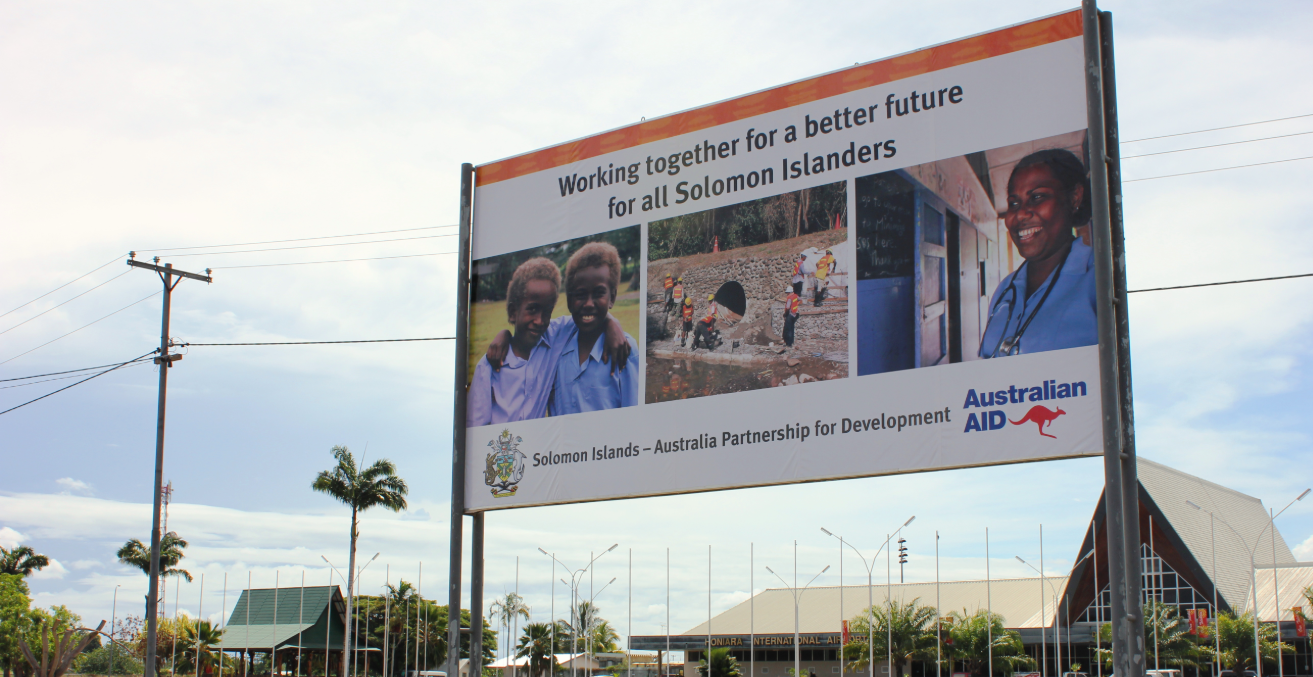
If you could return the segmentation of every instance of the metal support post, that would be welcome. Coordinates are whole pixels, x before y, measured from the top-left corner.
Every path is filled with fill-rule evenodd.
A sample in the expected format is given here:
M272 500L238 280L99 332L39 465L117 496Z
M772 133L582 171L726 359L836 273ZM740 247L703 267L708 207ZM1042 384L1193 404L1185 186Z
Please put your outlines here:
M1139 677L1145 669L1140 597L1139 510L1130 373L1129 332L1126 302L1125 263L1115 90L1113 75L1111 14L1099 12L1094 0L1082 1L1084 33L1092 219L1090 225L1096 255L1098 316L1100 371L1110 581L1112 597L1114 672L1129 677Z
M485 512L478 512L473 515L471 537L471 590L470 607L471 617L470 626L469 671L470 677L479 677L482 673L482 634L483 618L484 552ZM457 673L447 673L458 677Z
M448 623L448 647L447 676L459 677L460 632L459 621L462 578L463 518L465 513L464 494L466 435L466 395L468 338L470 243L474 170L471 163L463 163L461 167L461 185L456 297L457 301L453 411L453 430L449 562L449 618L457 621Z

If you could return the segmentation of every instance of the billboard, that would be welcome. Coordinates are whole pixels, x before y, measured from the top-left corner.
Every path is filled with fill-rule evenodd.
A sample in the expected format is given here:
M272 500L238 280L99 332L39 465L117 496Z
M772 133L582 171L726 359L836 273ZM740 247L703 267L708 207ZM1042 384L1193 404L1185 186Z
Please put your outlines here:
M715 490L1102 454L1094 260L1091 247L1088 125L1081 12L1073 11L809 79L476 167L473 203L464 505L469 511Z

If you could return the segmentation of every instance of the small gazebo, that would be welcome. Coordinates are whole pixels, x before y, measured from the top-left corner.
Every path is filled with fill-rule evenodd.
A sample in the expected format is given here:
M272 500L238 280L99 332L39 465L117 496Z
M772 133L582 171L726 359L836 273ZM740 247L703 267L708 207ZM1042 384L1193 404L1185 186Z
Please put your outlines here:
M346 608L344 598L337 586L244 589L226 624L220 646L221 651L240 653L253 663L256 655L270 656L276 672L284 672L281 668L290 662L289 671L293 674L307 674L311 658L326 659L327 675L333 675L333 665L340 665L342 640L346 631Z

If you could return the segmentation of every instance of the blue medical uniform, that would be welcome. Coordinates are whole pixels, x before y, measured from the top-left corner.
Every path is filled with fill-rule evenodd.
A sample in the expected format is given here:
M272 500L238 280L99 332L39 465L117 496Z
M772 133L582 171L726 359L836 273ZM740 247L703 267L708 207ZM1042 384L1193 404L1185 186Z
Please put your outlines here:
M485 355L477 364L467 397L467 427L472 427L546 417L558 359L565 344L562 334L575 327L571 316L565 315L551 320L547 330L531 351L528 360L520 359L513 351L509 351L505 362L500 370L493 370Z
M992 358L996 349L1004 356L1000 341L1015 336L1021 326L1035 314L1019 340L1019 348L1012 354L1027 354L1097 344L1096 287L1092 249L1076 238L1060 271L1055 270L1036 290L1027 296L1027 262L1000 283L990 302L990 317L980 346L979 357ZM1041 306L1046 290L1052 285L1056 274L1058 282Z
M578 357L578 329L572 322L560 338L564 343L557 365L554 389L549 409L550 415L554 416L634 406L638 403L638 350L635 340L626 333L626 339L630 347L630 353L624 369L612 374L611 365L602 361L604 351L605 337L601 336L596 340L586 360L581 364Z

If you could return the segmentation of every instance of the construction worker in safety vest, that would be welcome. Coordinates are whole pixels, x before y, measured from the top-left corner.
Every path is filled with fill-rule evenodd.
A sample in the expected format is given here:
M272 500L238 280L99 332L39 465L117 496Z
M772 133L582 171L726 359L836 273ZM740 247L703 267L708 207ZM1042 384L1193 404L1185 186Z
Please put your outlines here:
M832 251L827 249L825 255L818 261L815 276L814 306L821 306L825 296L828 283L827 279L829 274L835 263Z
M794 294L801 296L803 289L803 284L805 277L802 268L807 255L801 254L796 258L791 280L792 290Z
M689 296L684 298L681 308L682 323L680 337L680 344L683 348L693 328L693 320L695 311L693 298Z
M715 349L712 343L712 338L716 320L716 304L713 299L711 304L706 315L702 319L698 321L694 333L692 349L696 350L700 342L709 350ZM714 299L714 295L708 298Z
M674 308L673 301L673 291L674 281L672 275L668 272L664 278L663 286L664 288L664 294L665 312L669 312Z
M790 347L794 346L795 336L795 326L800 312L799 308L800 302L800 298L791 286L786 288L784 320L783 338L786 345Z
M676 307L678 307L682 305L685 295L682 275L677 278L673 288L672 289L672 300Z

